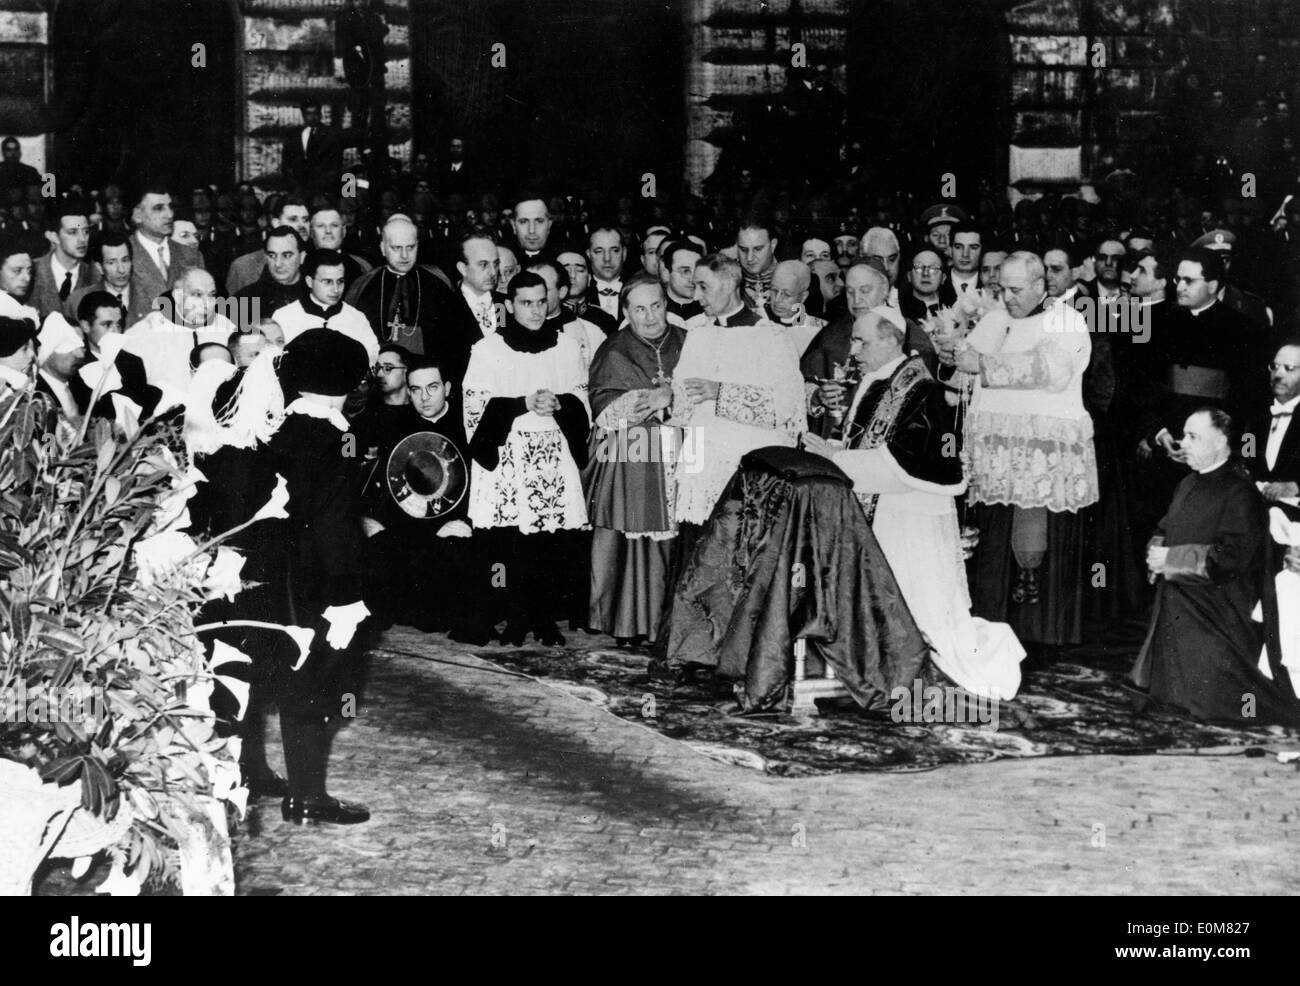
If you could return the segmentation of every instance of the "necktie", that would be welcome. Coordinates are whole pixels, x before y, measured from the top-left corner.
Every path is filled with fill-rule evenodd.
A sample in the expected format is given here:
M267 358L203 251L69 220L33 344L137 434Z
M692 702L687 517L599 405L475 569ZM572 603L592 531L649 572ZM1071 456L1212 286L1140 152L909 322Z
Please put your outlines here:
M59 290L59 296L61 301L66 301L71 290L72 284L72 271L67 271Z
M159 260L164 282L168 282L170 265L168 245L165 240L160 244L159 251Z

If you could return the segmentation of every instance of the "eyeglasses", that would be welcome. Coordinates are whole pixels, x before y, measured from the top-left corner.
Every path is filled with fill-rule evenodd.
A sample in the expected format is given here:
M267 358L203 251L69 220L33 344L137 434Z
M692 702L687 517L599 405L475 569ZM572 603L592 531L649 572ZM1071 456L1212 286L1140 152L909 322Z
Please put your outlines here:
M443 389L444 383L431 383L422 387L413 385L408 385L408 390L412 395L433 396Z
M397 370L405 370L406 366L399 364L386 364L381 363L373 365L372 370L377 373L385 374L393 372Z
M915 272L923 274L932 274L941 272L943 268L938 265L925 265L923 266L913 266L911 269Z
M1273 372L1284 371L1282 372L1291 373L1300 370L1300 365L1271 362L1268 366L1269 370Z

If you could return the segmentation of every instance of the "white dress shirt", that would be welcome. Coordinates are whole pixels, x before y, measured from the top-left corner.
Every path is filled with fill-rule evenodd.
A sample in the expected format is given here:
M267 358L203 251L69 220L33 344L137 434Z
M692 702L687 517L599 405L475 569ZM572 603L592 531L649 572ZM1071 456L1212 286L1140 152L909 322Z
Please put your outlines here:
M1270 471L1274 468L1288 429L1298 406L1300 406L1300 395L1283 404L1274 400L1271 410L1273 415L1266 446L1266 461Z
M79 264L74 264L73 268L65 268L59 260L56 252L52 252L50 256L51 262L51 268L55 290L60 292L64 279L70 273L72 277L69 292L76 290L79 285Z
M964 278L954 272L951 276L952 283L955 290L958 295L965 293L975 293L978 289L978 272L974 272Z
M619 296L623 286L621 280L605 281L598 279L593 279L592 286L595 290L595 294L598 306L605 312L611 316L618 317L618 308ZM612 295L608 294L611 289L614 293Z
M460 289L463 297L478 321L481 333L485 337L500 328L498 324L496 307L490 292L477 293L468 285L462 282Z
M170 252L167 239L157 242L137 232L136 237L137 244L148 253L154 263L163 274L165 279L170 280Z

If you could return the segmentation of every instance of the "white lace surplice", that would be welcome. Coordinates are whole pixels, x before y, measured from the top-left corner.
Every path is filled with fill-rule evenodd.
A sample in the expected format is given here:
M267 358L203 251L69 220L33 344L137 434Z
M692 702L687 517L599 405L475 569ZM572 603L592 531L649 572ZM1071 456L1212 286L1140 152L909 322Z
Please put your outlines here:
M767 322L752 326L701 326L688 332L682 354L673 373L673 423L685 427L676 473L676 521L702 525L708 518L745 452L768 445L791 446L807 427L804 384L795 343L786 328ZM719 381L721 386L717 400L692 405L683 384L689 378Z
M528 412L515 419L496 469L489 471L473 461L469 515L474 528L517 527L526 534L583 528L588 519L579 471L555 418ZM490 399L524 397L540 389L577 396L588 409L588 385L578 344L562 333L555 347L538 354L521 353L510 348L496 333L474 344L463 385L465 433L472 438Z
M1069 306L1055 306L1042 313L1015 320L1004 310L994 310L984 317L967 338L971 346L986 356L983 379L978 381L967 421L965 445L971 461L969 502L1039 507L1059 512L1074 511L1098 501L1099 492L1092 422L1082 400L1082 378L1090 360L1091 342L1085 320Z

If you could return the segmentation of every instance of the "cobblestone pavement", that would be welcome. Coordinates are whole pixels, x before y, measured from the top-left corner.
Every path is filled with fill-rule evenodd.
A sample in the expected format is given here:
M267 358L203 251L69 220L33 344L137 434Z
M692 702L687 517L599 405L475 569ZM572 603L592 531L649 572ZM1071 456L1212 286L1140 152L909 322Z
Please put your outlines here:
M356 827L299 828L281 822L275 802L261 804L238 838L235 858L241 894L839 893L1064 894L1295 893L1300 881L1290 860L1300 839L1300 775L1270 758L1186 756L1044 758L952 767L914 774L850 774L786 780L718 762L634 722L623 721L558 688L505 673L461 646L398 628L383 645L419 656L376 656L359 714L336 737L329 784L334 794L368 802L373 820Z

